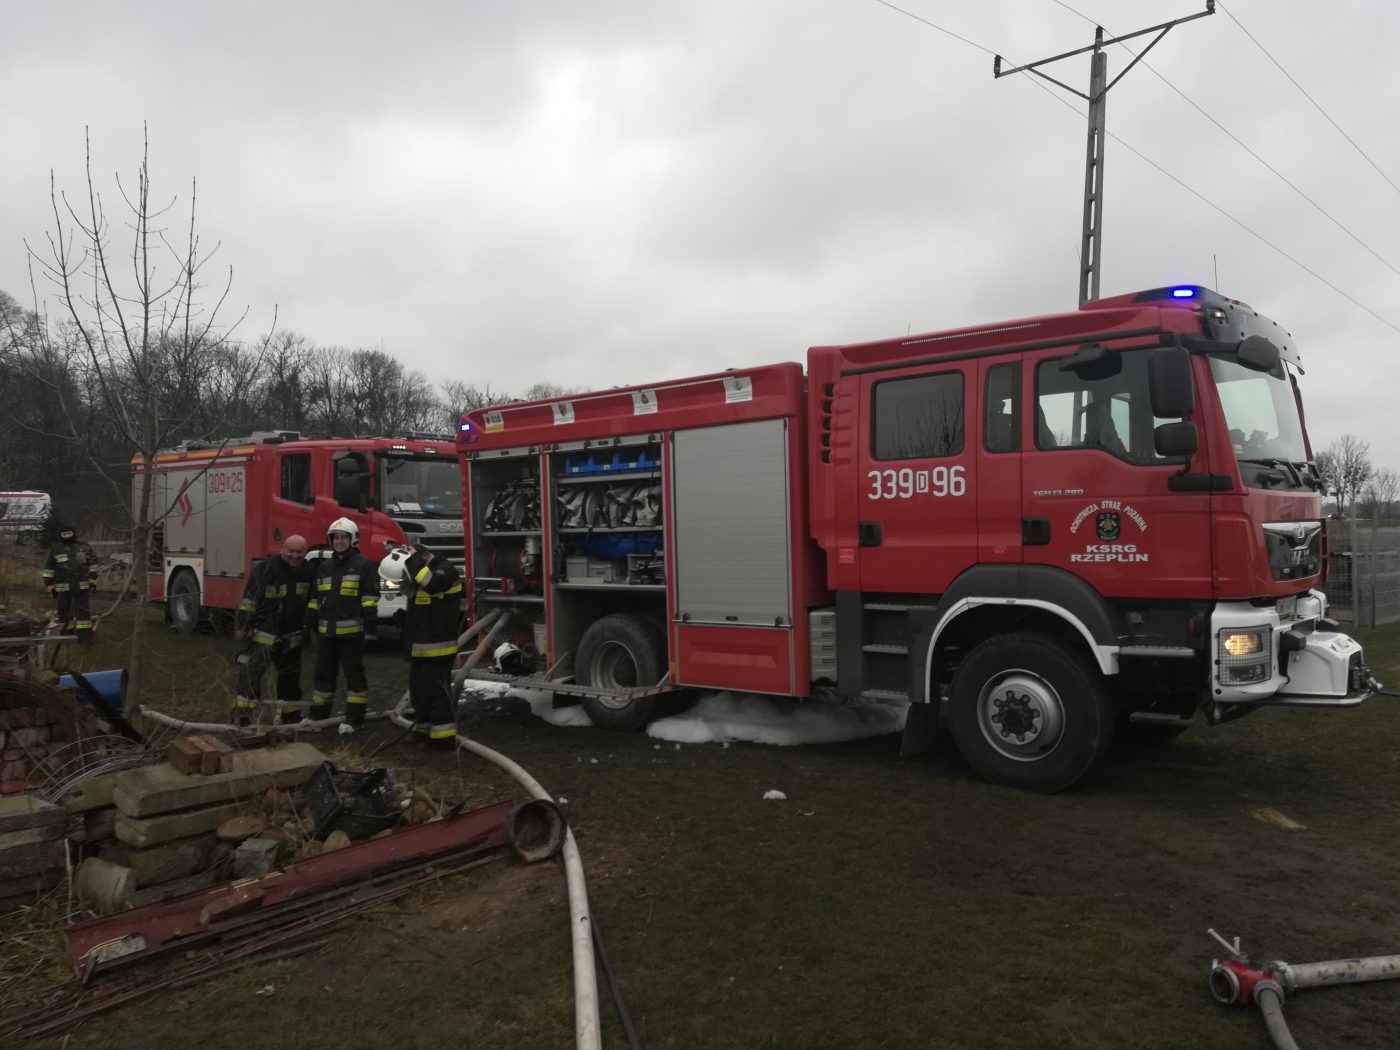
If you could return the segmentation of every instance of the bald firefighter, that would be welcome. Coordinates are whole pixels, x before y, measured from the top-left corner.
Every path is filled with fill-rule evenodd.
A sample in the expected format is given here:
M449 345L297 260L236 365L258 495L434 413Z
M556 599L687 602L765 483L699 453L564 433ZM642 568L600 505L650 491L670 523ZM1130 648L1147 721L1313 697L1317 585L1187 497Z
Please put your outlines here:
M285 725L302 720L301 656L304 626L313 570L306 562L307 541L297 534L286 538L279 556L259 560L250 573L235 619L235 637L239 640L237 693L233 713L235 722L246 725L255 714L261 698L262 682L269 664L276 669L276 699L282 701L280 720Z

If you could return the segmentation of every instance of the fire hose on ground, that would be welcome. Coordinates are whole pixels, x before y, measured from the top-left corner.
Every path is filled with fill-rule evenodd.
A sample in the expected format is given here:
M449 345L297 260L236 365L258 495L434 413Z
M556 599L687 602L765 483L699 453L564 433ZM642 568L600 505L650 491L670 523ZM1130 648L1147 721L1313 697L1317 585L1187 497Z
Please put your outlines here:
M1284 1019L1283 1004L1286 996L1306 988L1323 987L1400 978L1400 955L1345 959L1299 964L1276 961L1263 962L1258 968L1250 966L1248 956L1242 952L1238 936L1230 942L1211 928L1208 933L1228 952L1229 958L1213 961L1209 979L1209 987L1214 998L1223 1005L1254 1003L1258 1005L1277 1050L1299 1050Z

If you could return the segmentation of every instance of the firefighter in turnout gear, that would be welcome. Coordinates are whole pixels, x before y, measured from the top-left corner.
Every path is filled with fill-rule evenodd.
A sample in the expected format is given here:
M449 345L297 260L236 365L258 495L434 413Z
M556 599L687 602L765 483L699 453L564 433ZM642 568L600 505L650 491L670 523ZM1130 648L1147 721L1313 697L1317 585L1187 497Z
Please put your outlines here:
M462 584L456 568L448 559L435 557L431 551L419 546L412 549L400 548L389 553L380 563L379 574L386 587L402 588L409 603L404 629L405 657L410 662L409 689L415 731L425 734L430 748L448 750L455 748L456 726L455 706L451 691L451 671L461 625Z
M364 723L367 707L367 682L363 660L365 637L372 633L377 619L378 579L374 564L357 550L358 525L344 516L331 523L326 534L333 551L318 563L308 607L308 620L318 635L318 647L313 676L313 696L309 716L313 721L331 717L338 670L343 672L346 680L345 715L342 731L352 731Z
M51 549L42 572L45 587L56 600L58 621L64 631L72 630L84 645L91 641L93 626L89 602L91 593L96 587L98 577L97 558L88 543L78 541L74 528L69 525L60 525L57 530L58 540Z
M313 570L305 561L307 546L305 538L295 535L286 538L279 556L261 559L251 571L235 619L235 637L239 640L237 696L234 703L234 721L244 725L252 718L261 698L261 684L270 663L276 670L276 699L282 701L280 721L288 725L302 720L301 651Z

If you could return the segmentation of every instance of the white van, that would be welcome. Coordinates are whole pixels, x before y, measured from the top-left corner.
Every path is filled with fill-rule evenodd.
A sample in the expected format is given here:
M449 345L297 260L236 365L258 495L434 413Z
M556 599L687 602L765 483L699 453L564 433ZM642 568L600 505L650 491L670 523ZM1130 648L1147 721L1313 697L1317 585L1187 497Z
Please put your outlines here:
M43 528L51 513L51 499L48 493L40 491L0 491L0 536L13 537L16 544L30 538L37 540L41 537Z

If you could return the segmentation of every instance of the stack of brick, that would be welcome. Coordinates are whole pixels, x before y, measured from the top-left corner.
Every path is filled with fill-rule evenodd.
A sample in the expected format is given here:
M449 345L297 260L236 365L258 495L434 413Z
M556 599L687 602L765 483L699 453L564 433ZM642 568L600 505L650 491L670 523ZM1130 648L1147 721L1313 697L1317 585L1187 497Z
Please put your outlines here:
M42 707L14 707L0 711L0 794L8 795L42 787L49 771L49 754L54 732L49 711Z
M176 742L169 751L173 760L111 775L112 826L116 842L102 847L96 856L81 863L75 881L75 892L95 909L107 911L193 892L230 876L233 848L220 843L216 831L232 818L254 813L268 788L295 789L304 785L326 760L312 745L300 742L238 752L212 739L195 737ZM196 767L218 769L210 773L183 771Z
M39 895L63 879L66 869L66 845L63 839L65 810L31 795L10 795L0 799L0 912L7 912L35 901Z

